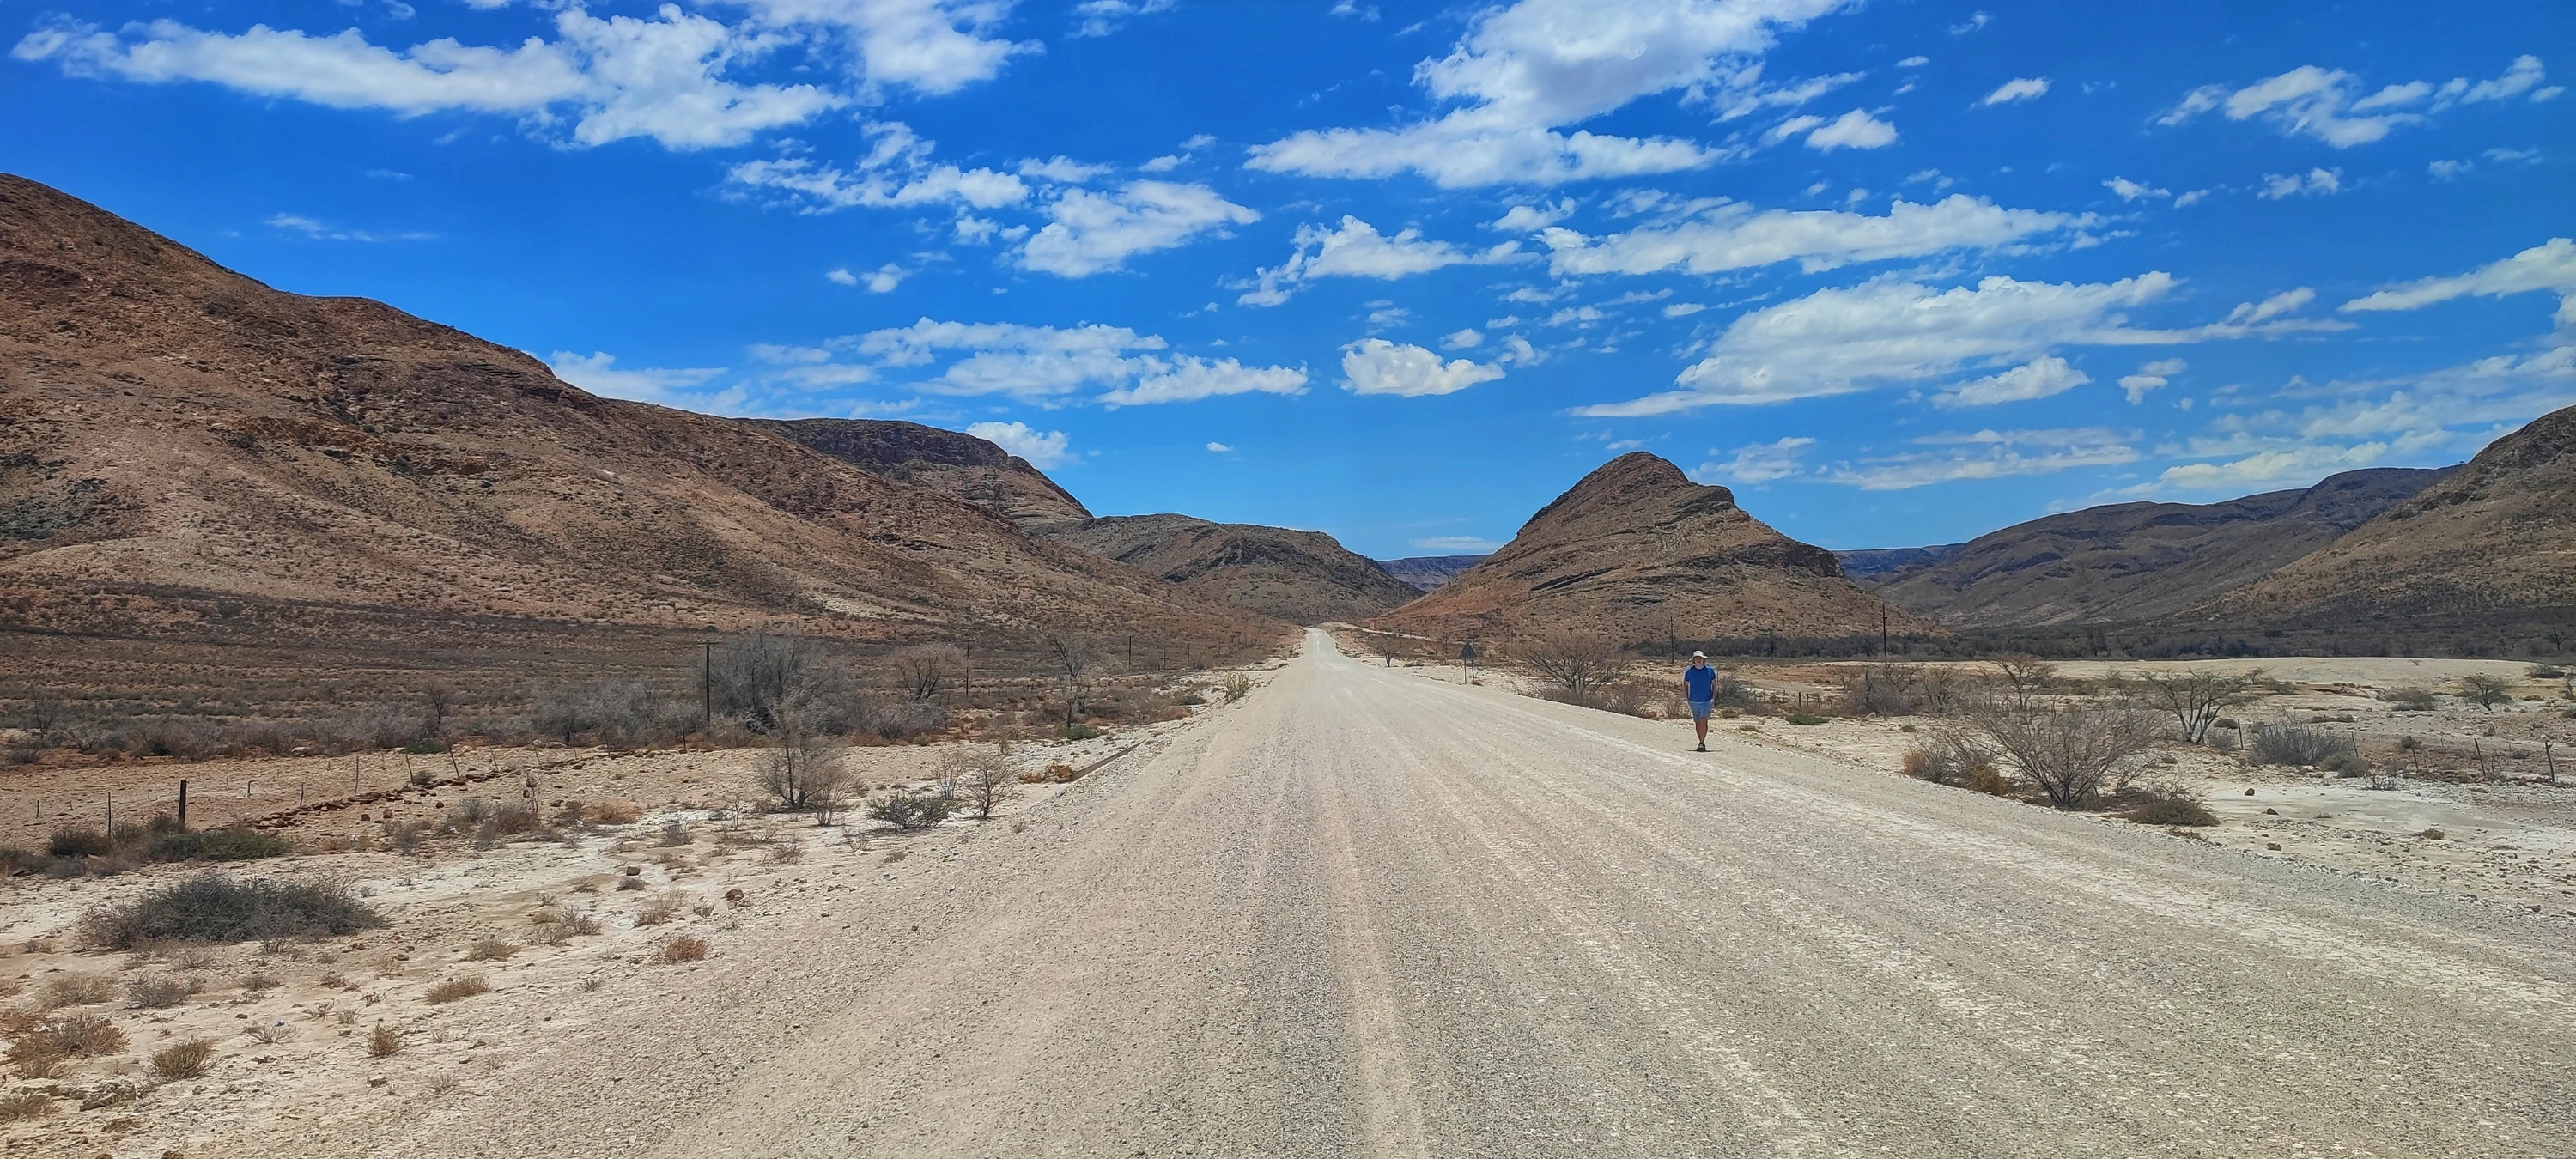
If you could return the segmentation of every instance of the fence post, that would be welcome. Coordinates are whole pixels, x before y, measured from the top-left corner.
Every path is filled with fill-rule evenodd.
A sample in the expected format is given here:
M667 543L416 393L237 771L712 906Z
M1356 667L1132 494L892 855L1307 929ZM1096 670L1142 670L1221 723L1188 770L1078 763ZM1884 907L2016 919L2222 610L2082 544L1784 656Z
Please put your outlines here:
M184 832L187 827L189 796L189 780L184 778L179 781L178 791L177 818L180 830Z

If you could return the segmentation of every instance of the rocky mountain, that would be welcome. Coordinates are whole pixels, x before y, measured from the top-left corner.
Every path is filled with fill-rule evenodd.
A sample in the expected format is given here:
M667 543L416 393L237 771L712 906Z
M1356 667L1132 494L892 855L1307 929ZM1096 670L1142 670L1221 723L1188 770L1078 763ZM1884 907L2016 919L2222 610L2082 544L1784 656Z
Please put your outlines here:
M1220 524L1175 513L1099 518L1078 527L1066 526L1051 532L1057 540L1161 578L1203 596L1294 623L1313 624L1370 618L1411 601L1418 593L1371 561L1347 550L1327 534L1255 525Z
M929 489L1001 514L1024 529L1036 531L1088 522L1092 514L1072 495L1026 461L981 437L904 421L818 418L793 420L738 420L745 424L785 438L879 476Z
M1488 557L1485 553L1462 555L1428 556L1376 561L1382 569L1419 591L1427 592L1436 590Z
M1727 488L1691 483L1672 462L1636 451L1598 468L1531 518L1510 542L1444 587L1377 621L1385 627L1447 637L1509 637L1560 625L1592 625L1630 638L1691 640L1761 635L1818 636L1878 632L1888 605L1845 578L1832 552L1787 538L1739 508ZM1900 611L1887 621L1901 631L1925 626Z
M572 667L572 655L669 648L667 636L770 624L863 639L1147 629L1180 647L1250 635L1244 614L1065 545L1031 539L992 506L862 469L763 426L594 396L560 381L535 359L369 300L283 294L95 207L25 179L0 176L0 606L11 609L0 645L21 666L118 640L148 639L263 649L264 661L305 672L360 645L421 657L473 654L493 668Z
M1897 606L1955 628L1981 629L2153 620L2204 604L2325 546L2444 477L2443 470L2373 469L2336 474L2308 488L2259 494L2217 504L2133 503L2099 506L2013 525L1951 548L1905 549L1881 554L1854 578Z
M2566 632L2576 621L2576 406L2543 415L2331 543L2189 612L2186 621L2231 625L2283 624L2374 631L2412 620L2419 628L2441 623Z

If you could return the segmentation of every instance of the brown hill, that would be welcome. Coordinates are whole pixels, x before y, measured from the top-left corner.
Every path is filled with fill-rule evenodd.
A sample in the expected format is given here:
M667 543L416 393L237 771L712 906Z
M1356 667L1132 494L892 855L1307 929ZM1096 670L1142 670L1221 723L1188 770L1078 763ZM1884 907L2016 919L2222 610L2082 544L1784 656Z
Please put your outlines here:
M2363 633L2407 621L2502 627L2548 624L2561 631L2576 615L2576 406L2545 415L2494 443L2446 476L2328 545L2183 617L2187 621L2231 625L2343 626Z
M1953 627L1977 629L2134 621L2162 618L2201 605L2327 545L2446 475L2444 470L2374 469L2340 473L2305 489L2265 493L2216 504L2134 503L2100 506L2017 524L1979 537L1968 544L1854 578L1893 604Z
M1485 554L1415 557L1375 561L1389 574L1422 592L1435 591L1485 559Z
M1591 625L1634 639L1700 640L1761 635L1824 636L1879 632L1888 605L1844 578L1832 552L1787 538L1738 508L1727 488L1694 484L1672 463L1637 451L1621 456L1591 473L1529 520L1511 542L1441 589L1378 621L1394 629L1447 636L1506 637L1560 625ZM1901 631L1925 626L1897 611L1887 621Z
M672 635L768 623L875 641L982 632L1022 639L1034 628L1125 633L1144 627L1182 647L1278 629L1066 546L1033 541L985 506L894 481L736 421L596 397L563 383L532 358L369 300L282 294L93 206L24 179L0 175L0 605L10 609L0 643L24 671L117 650L99 641L172 640L263 648L264 663L302 671L322 661L277 650L314 647L332 655L459 656L462 667L569 666L572 652L669 651Z
M904 421L818 418L794 420L739 420L747 425L784 437L873 474L922 487L992 510L1029 531L1086 523L1092 514L1072 495L1026 461L981 437Z
M1366 619L1407 603L1419 593L1369 560L1347 550L1328 534L1255 525L1222 524L1176 514L1097 518L1081 526L1057 529L1057 539L1164 579L1202 595L1292 623L1309 624Z

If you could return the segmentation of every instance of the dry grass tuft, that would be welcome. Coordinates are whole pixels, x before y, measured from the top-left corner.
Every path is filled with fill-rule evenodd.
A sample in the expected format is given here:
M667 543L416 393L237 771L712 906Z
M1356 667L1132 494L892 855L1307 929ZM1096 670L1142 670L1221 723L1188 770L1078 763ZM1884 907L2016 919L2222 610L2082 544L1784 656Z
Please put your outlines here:
M0 1096L0 1123L37 1119L47 1117L55 1113L56 1108L52 1099L42 1094L28 1093L11 1096Z
M25 1078L48 1077L58 1063L67 1059L108 1054L123 1049L128 1042L125 1034L104 1017L92 1015L69 1015L38 1023L17 1036L8 1053L8 1059Z
M466 959L470 961L495 961L508 959L521 950L520 945L495 937L486 937L477 941L467 950Z
M151 1070L156 1076L166 1080L179 1080L200 1077L206 1072L214 1055L215 1047L213 1042L197 1037L177 1043L154 1053L151 1059Z
M691 935L679 934L664 939L657 943L650 957L651 961L660 964L674 964L699 961L708 957L709 945L705 940Z
M384 1024L378 1024L370 1034L367 1043L367 1050L370 1057L383 1058L398 1055L405 1047L405 1033Z
M103 975L70 975L48 979L40 989L38 1001L41 1008L48 1010L107 1002L115 998L116 988L114 980Z
M665 924L685 908L688 899L674 892L663 892L648 898L639 909L635 921L638 926L651 926Z
M425 1001L432 1004L442 1004L464 998L488 993L491 988L487 980L481 976L444 980L431 986L424 995Z
M639 805L631 801L612 799L589 804L585 810L585 819L592 824L603 825L618 825L631 824L641 819L643 813Z
M162 974L136 979L128 984L127 993L129 1000L137 1007L149 1009L164 1009L175 1006L200 991L202 985L193 979L182 979L172 975Z

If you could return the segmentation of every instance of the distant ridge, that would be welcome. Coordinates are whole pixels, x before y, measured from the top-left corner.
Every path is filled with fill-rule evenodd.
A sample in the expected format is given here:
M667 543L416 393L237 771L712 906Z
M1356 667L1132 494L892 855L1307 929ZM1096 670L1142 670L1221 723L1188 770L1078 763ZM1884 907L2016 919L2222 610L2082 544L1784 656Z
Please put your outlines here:
M1419 593L1367 559L1349 551L1328 534L1256 525L1217 523L1176 513L1101 518L1052 530L1058 540L1159 577L1201 595L1289 622L1309 625L1371 618L1410 601Z
M1884 566L1855 578L1896 605L1956 628L1989 629L2153 620L2194 608L2315 551L2442 478L2446 470L2370 469L2337 474L2306 488L2265 493L2214 504L2128 503L2089 508L2013 525L1949 549L1921 549L1923 556L1881 559Z
M782 436L874 474L927 488L1002 515L1025 529L1040 530L1087 522L1092 514L1072 495L1025 460L988 441L968 434L905 421L817 418L793 420L738 419L748 426Z
M1376 561L1386 572L1420 591L1435 591L1488 557L1489 553L1476 554L1428 556Z

